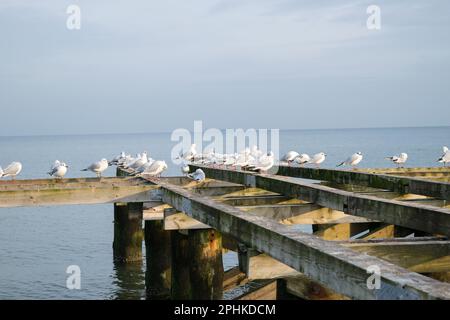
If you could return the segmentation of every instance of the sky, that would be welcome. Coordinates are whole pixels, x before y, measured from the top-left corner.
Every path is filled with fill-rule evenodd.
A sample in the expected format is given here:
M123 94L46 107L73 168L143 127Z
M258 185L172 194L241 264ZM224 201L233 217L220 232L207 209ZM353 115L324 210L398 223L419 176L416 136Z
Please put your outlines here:
M177 128L192 129L194 120L202 120L205 128L262 128L295 129L418 126L448 126L450 114L450 0L398 0L394 1L318 0L313 1L291 0L114 0L0 0L0 136L21 135L158 132L169 132ZM68 5L78 5L81 11L81 30L69 30L66 26ZM365 24L369 16L366 11L369 5L378 5L381 10L381 30L369 30Z

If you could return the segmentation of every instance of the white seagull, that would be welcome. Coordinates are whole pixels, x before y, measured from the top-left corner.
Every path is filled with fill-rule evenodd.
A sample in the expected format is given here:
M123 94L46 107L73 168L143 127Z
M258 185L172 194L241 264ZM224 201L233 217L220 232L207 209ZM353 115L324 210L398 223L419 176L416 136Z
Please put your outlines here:
M134 173L141 173L148 169L148 168L156 161L150 158L147 162L138 168L133 170L136 172Z
M6 177L10 176L13 180L21 171L22 169L22 164L19 162L13 162L5 168L2 172L0 177Z
M189 165L187 163L183 163L181 167L181 171L183 175L187 175L189 173L190 169Z
M133 169L137 169L142 166L148 162L147 152L143 152L143 153L139 155L137 159L135 161L128 165L128 168Z
M301 167L304 164L308 163L311 159L309 155L307 154L300 154L295 160Z
M346 160L337 165L337 167L346 165L355 167L356 166L362 161L363 157L362 153L361 152L357 152L352 155Z
M188 151L184 153L180 152L179 158L178 156L177 159L181 159L187 161L193 161L197 154L196 148L196 144L191 144L191 145Z
M293 162L296 158L300 156L300 154L298 152L294 151L289 151L282 157L281 161L283 162L287 162L288 166L290 166L291 162Z
M120 154L112 159L113 160L109 161L109 165L111 166L112 165L117 165L119 164L121 160L126 158L126 155L124 151L122 151L121 154Z
M448 147L444 146L443 149L443 154L438 160L438 162L443 163L445 167L446 165L446 164L450 162L450 151Z
M273 167L274 163L274 154L272 151L267 154L263 154L253 165L249 166L249 169L255 171L259 171L265 173Z
M234 166L244 167L248 165L250 161L251 161L255 159L250 155L250 150L247 148L244 153L240 153L237 157Z
M259 158L264 155L264 153L261 149L260 151L256 145L253 145L251 148L250 155L255 158Z
M322 152L315 154L309 162L308 160L308 163L313 164L315 164L317 168L319 168L321 163L323 163L325 160L327 155L323 152Z
M68 165L65 163L58 160L56 160L50 169L51 170L47 173L51 176L54 176L59 178L63 178L67 172L68 168Z
M400 167L404 164L405 164L408 158L408 155L405 153L399 153L401 154L397 156L386 157L385 159L389 160L396 164Z
M168 167L165 161L157 160L156 160L148 167L141 173L136 176L160 177L163 171L165 171Z
M205 180L206 176L203 170L202 169L198 169L193 173L187 175L187 176L195 181L200 182Z
M92 164L88 167L80 171L91 171L95 173L96 173L97 177L101 177L102 172L106 170L108 167L108 160L104 158L103 159Z

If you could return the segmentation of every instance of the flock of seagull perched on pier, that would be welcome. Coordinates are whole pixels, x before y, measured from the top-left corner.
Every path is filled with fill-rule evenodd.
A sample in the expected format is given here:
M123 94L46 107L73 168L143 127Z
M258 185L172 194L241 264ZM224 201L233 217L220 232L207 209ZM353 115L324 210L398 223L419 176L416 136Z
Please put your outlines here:
M200 168L190 174L189 163L208 165L214 167L237 168L266 173L275 165L275 160L273 152L266 153L254 146L251 148L246 148L239 153L229 154L223 154L217 153L213 150L205 153L198 153L196 150L196 145L192 144L187 152L181 153L176 159L182 162L181 170L184 175L196 181L201 181L205 179L205 174ZM99 161L93 163L80 171L90 171L101 177L102 173L110 166L114 165L128 170L136 176L157 179L168 167L165 161L151 159L146 152L141 153L134 157L122 151L120 154L109 161L104 158ZM319 168L322 163L326 160L327 155L323 152L318 153L311 156L307 154L294 151L289 151L281 158L279 163L289 165L295 163L301 166L310 164ZM15 178L22 170L22 163L15 161L8 165L4 170L0 166L0 178L7 177ZM58 178L63 178L67 173L69 166L64 162L56 160L48 173L51 176ZM344 161L338 164L337 167L344 166L356 167L363 159L363 154L357 151ZM391 161L400 167L404 166L408 159L407 153L401 153L398 155L384 158ZM444 146L442 156L436 161L445 165L450 162L450 152L448 147Z

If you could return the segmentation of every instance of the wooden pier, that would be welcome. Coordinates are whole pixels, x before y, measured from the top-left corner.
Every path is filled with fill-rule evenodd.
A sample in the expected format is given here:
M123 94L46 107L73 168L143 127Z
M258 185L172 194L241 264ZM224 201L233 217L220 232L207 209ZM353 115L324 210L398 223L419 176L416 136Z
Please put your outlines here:
M132 263L142 260L142 244L145 240L147 265L146 280L148 299L384 299L450 299L450 203L450 168L367 169L353 170L335 170L280 166L275 175L220 168L191 165L191 171L201 167L208 179L200 183L179 176L152 180L133 177L125 170L118 168L117 178L0 181L0 207L63 205L105 203L114 203L114 258L122 263ZM222 253L227 250L237 251L239 259L239 267L223 272Z

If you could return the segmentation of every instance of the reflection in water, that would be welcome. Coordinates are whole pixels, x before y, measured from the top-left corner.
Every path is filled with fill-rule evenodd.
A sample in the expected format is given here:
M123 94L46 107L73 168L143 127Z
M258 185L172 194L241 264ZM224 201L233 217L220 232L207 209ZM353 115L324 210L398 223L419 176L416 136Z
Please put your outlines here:
M125 263L118 261L114 261L114 276L113 283L115 287L112 294L111 299L127 300L138 300L145 299L145 277L144 266L142 261L130 263L131 262Z

